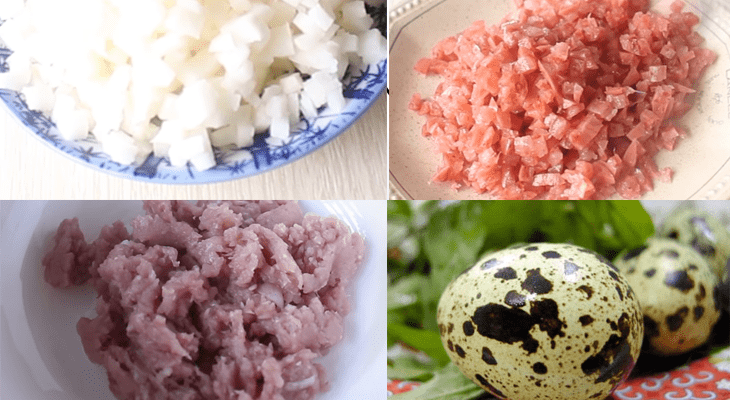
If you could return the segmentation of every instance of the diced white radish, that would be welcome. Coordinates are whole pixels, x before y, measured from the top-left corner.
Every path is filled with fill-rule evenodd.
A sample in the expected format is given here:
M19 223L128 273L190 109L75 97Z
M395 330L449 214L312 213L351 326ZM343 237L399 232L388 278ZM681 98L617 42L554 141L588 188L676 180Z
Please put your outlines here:
M372 26L373 22L372 18L367 13L363 1L359 0L354 1L343 4L341 10L343 15L340 24L346 30L353 33L358 33L366 31Z
M159 157L163 157L167 156L170 147L172 143L180 142L190 136L190 132L186 130L175 120L169 120L167 121L163 121L155 136L151 140L155 155Z
M255 129L253 125L253 114L254 110L252 106L248 105L243 105L234 113L231 119L231 123L226 127L211 133L211 142L217 146L224 146L229 144L233 144L237 147L244 147L253 145Z
M340 79L350 63L376 63L386 56L385 39L373 30L362 0L238 0L216 1L187 0L0 0L0 14L5 20L0 27L0 39L16 52L6 59L11 71L0 74L0 87L20 90L29 107L50 114L65 139L85 138L90 130L115 161L125 163L142 160L152 150L159 156L169 156L173 165L182 166L188 163L201 170L213 167L216 162L211 145L244 147L252 144L254 133L269 131L269 145L281 145L291 140L290 132L297 126L301 115L311 119L323 105L336 112L346 106ZM70 10L84 10L84 18L70 23L63 16Z
M207 170L214 167L216 164L216 162L214 154L211 149L210 151L201 152L191 157L190 161L194 168L195 168L199 171Z
M304 91L300 93L300 107L303 115L307 118L312 118L317 116L317 107L315 107L310 97Z
M313 22L317 25L320 30L327 31L331 27L335 20L335 18L319 4L317 4L309 10L308 15Z
M358 48L358 54L362 57L363 61L366 65L376 63L383 59L387 56L387 44L385 40L377 29L371 29L359 35Z
M272 28L271 31L271 36L269 41L267 44L267 48L271 56L276 57L286 57L295 54L295 49L290 26L288 23Z
M327 103L333 113L334 112L339 113L344 109L346 104L345 99L342 92L342 87L341 83L337 80L337 86L329 89L326 96L327 98Z
M358 51L358 36L349 33L343 30L337 32L333 39L339 46L341 52L346 53L354 53Z
M135 55L131 60L132 68L132 80L142 84L147 83L155 87L162 88L168 87L172 83L175 78L175 71L159 57L151 57L146 54Z
M271 18L269 21L269 26L273 28L274 27L279 26L290 23L297 13L297 9L293 6L283 1L277 1L279 2L274 2L270 5L272 14Z
M272 137L284 139L289 137L290 128L289 127L289 122L287 118L284 117L272 118L271 125L269 131Z
M201 37L202 32L205 21L205 16L202 7L196 2L190 2L193 4L197 4L200 9L194 10L183 7L175 7L169 10L166 18L164 22L164 27L170 31L178 34L185 35L198 39Z
M136 144L134 139L122 131L113 131L106 136L102 142L102 148L105 153L107 153L112 160L118 163L127 165L135 161L141 149Z
M63 93L57 94L51 118L56 125L63 138L67 140L77 140L84 139L88 136L89 130L89 118L87 110L77 109L76 105L76 101L72 95Z
M28 56L20 52L16 52L5 58L10 71L0 74L0 87L2 87L17 91L31 82L32 74L30 60Z
M281 0L284 2L295 8L298 7L301 1L302 0Z
M234 145L238 148L253 145L254 127L249 122L248 124L242 123L232 123L215 131L211 132L210 137L212 145L220 147L230 145Z
M27 106L31 109L40 111L49 115L52 111L55 103L55 95L53 91L49 86L42 83L38 83L31 86L27 86L21 89L21 93L24 95Z
M251 1L249 0L229 0L229 3L232 9L237 12L243 12L248 11L251 7Z
M288 112L287 99L283 94L279 94L270 98L266 103L265 109L267 114L273 119L288 117Z
M299 91L291 93L286 94L287 100L288 114L289 118L290 126L296 125L300 118Z
M53 119L62 137L66 140L77 140L84 139L88 136L89 130L88 113L80 110L71 110L65 113L54 113Z
M230 33L237 45L248 44L256 42L266 42L269 37L269 28L265 22L256 19L256 15L252 12L253 10L231 21L222 27L221 30L224 33Z
M279 84L282 88L282 92L286 94L297 93L302 90L303 81L301 75L297 72L279 78Z
M186 163L196 156L205 155L213 156L212 148L208 136L205 132L198 133L181 141L177 141L170 146L168 153L171 165L178 167L185 166ZM208 167L209 169L212 165Z

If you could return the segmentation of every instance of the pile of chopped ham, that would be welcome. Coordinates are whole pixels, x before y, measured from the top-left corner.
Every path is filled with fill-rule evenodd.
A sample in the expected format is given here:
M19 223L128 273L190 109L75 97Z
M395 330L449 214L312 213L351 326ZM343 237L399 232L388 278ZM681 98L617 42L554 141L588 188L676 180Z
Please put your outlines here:
M145 203L146 215L137 217L132 223L133 231L129 234L121 220L102 229L99 239L87 244L75 218L63 221L54 238L55 246L44 258L45 280L55 288L90 283L97 289L96 318L81 318L76 326L89 360L106 367L110 389L118 399L200 400L205 399L270 400L308 400L329 388L324 368L315 361L343 338L343 318L350 310L346 290L364 256L364 239L336 218L304 214L296 202L255 201L211 202L154 201Z
M439 75L444 78L430 99L422 99L418 93L413 95L408 108L427 118L421 133L435 142L443 161L433 179L437 182L452 182L457 189L464 185L502 199L598 199L618 195L624 198L636 198L653 189L654 181L671 182L673 172L670 167L658 168L653 158L661 149L672 150L686 132L672 122L689 110L693 84L716 58L715 52L699 47L704 39L692 29L700 20L695 14L681 11L685 3L678 0L671 5L671 15L663 16L648 10L648 0L516 0L518 10L492 27L478 20L459 35L447 38L435 45L430 58L421 59L415 66L416 71L426 75Z

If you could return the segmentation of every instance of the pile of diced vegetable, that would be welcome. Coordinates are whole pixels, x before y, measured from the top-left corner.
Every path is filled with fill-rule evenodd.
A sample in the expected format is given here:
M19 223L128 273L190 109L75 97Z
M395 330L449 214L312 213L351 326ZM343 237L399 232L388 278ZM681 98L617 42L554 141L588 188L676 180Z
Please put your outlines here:
M168 157L172 166L184 166L189 162L199 171L216 165L212 146L250 146L255 133L270 131L269 144L283 144L302 116L308 118L317 116L317 109L327 105L332 112L340 112L345 105L341 81L349 65L361 66L379 62L386 57L385 39L378 30L370 28L373 22L361 0L3 0L0 4L0 39L13 52L6 60L8 71L0 74L0 87L21 92L29 108L50 116L65 140L85 139L91 132L114 162L125 164L144 160L151 152L160 157Z

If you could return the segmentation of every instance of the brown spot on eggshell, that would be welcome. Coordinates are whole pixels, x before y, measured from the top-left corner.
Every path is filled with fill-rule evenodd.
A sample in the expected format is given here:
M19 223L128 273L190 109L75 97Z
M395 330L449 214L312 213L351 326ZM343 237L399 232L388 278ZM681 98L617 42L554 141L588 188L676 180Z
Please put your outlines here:
M702 300L706 297L706 290L703 284L700 283L699 286L699 291L695 296L696 301L699 302Z
M682 270L676 270L665 273L664 283L668 286L675 288L685 293L694 288L694 282L689 276L686 271Z
M499 304L490 303L477 308L471 320L476 324L477 331L480 335L494 339L503 343L509 343L522 342L522 348L526 350L529 354L535 352L540 344L530 335L530 330L535 323L534 318L527 312L518 308L509 308Z
M649 278L653 277L655 275L656 271L656 269L652 268L644 272L645 276Z
M491 350L486 347L482 347L482 360L486 363L490 365L497 365L497 360L495 359Z
M465 335L468 336L472 336L474 333L474 328L471 322L469 321L465 321L463 324L463 330Z
M561 256L558 252L554 251L545 251L547 252L543 252L542 255L544 258L551 259L560 258Z
M673 332L678 330L683 324L684 320L687 316L689 312L688 307L684 306L679 309L673 314L666 317L666 322L669 330Z
M505 397L503 393L497 389L483 376L479 374L475 374L475 378L480 382L485 389L500 397Z
M459 345L455 345L455 350L458 356L462 358L465 358L465 352Z
M500 269L496 272L494 276L497 278L507 280L517 279L516 271L513 268L509 267L505 267Z
M535 352L539 346L539 342L531 336L530 331L534 325L538 325L540 330L545 331L552 339L556 336L566 336L562 330L565 325L559 318L559 312L557 304L552 298L531 302L530 314L518 308L508 308L500 304L491 303L477 308L472 318L477 327L477 332L481 335L506 343L522 342L522 348L530 354Z
M715 308L718 311L720 311L722 302L721 299L722 294L720 290L721 285L718 285L714 287L713 292L713 296Z
M710 244L699 241L697 237L692 239L691 246L701 254L706 257L710 257L710 258L715 256L716 251L715 247Z
M552 338L558 335L564 338L565 334L562 329L566 324L559 319L559 310L556 302L550 298L538 301L532 301L530 309L532 315L537 321L541 330L546 332Z
M543 374L547 373L547 369L545 365L541 362L536 362L538 363L533 364L532 368L535 373L539 374Z
M526 303L526 297L513 290L511 290L506 294L505 299L505 303L511 306L516 307L523 307Z
M584 315L580 317L579 320L580 321L582 326L585 326L591 324L594 320L591 316L587 315Z
M581 369L587 376L598 372L599 374L594 383L601 383L606 381L610 381L616 383L627 375L633 367L635 362L631 355L631 347L628 341L628 337L630 332L629 319L627 314L623 313L619 320L618 324L620 335L612 334L598 353L587 358L581 365Z
M622 261L627 261L640 255L643 251L647 249L648 245L644 245L628 250L622 257Z
M593 291L592 287L591 287L587 285L582 285L577 288L577 290L584 292L587 296L587 299L590 299L592 297Z
M693 308L694 320L696 322L701 318L704 313L704 308L701 306L697 306Z
M660 256L662 256L675 259L679 258L679 254L677 251L670 249L664 249L657 254Z
M539 268L535 268L527 271L527 276L523 282L521 286L523 289L528 291L534 294L545 294L550 292L553 287L552 282L542 276Z

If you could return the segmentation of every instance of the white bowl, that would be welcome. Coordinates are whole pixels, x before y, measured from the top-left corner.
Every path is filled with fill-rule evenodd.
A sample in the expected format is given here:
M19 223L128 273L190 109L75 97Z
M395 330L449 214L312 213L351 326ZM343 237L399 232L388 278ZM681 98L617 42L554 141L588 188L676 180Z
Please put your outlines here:
M1 276L0 327L0 386L3 400L113 400L104 368L89 361L84 352L75 327L79 317L94 317L93 303L97 293L88 285L64 289L54 289L44 281L41 259L50 246L57 227L63 219L78 216L81 228L87 240L95 239L103 226L120 219L130 226L131 219L142 212L142 202L106 201L23 201L0 203ZM351 298L352 310L345 318L345 334L343 340L320 360L327 372L332 388L318 398L322 400L372 399L385 398L386 375L386 270L382 264L386 251L386 203L381 201L301 201L304 212L314 212L319 215L334 215L348 223L350 227L364 236L367 246L367 255L353 285L354 294Z

